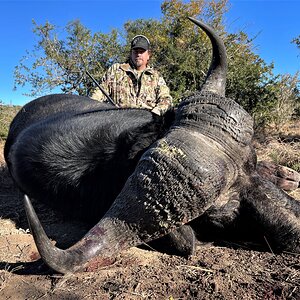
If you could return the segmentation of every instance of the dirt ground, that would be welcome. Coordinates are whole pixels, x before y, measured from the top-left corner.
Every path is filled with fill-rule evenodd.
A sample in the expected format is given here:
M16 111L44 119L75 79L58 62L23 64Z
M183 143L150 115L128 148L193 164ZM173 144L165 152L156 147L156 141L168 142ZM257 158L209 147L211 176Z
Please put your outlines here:
M162 299L166 300L191 299L300 299L300 254L292 253L273 254L269 247L260 248L250 243L224 243L220 245L209 243L204 244L198 243L195 256L187 259L138 248L132 248L119 254L112 264L96 271L64 276L52 272L40 260L27 224L22 202L22 196L12 182L3 159L2 148L1 144L0 169L0 299L68 299L72 300L79 299ZM35 202L35 207L49 236L56 241L58 246L66 247L84 234L86 230L84 224L69 221L47 207ZM264 154L268 143L264 140L264 144L257 144L257 151ZM291 194L300 200L300 188Z

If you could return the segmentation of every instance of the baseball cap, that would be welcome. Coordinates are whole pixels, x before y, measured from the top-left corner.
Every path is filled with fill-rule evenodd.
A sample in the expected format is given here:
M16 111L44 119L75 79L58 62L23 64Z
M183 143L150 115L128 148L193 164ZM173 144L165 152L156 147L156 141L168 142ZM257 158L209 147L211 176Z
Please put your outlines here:
M150 42L149 42L148 38L143 35L138 35L134 37L131 42L131 49L141 48L145 50L149 50L150 46Z

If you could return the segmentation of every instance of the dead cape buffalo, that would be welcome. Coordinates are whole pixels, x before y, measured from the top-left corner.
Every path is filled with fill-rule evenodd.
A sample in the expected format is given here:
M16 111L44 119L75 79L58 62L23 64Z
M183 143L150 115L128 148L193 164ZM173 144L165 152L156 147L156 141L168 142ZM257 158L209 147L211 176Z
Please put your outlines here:
M160 118L143 109L119 109L78 96L52 95L40 98L24 106L12 123L5 149L5 157L11 174L19 188L25 193L24 202L30 228L41 256L46 264L58 272L65 273L85 270L92 264L99 263L125 249L166 236L183 253L192 253L194 245L194 235L191 227L199 234L210 226L221 232L223 228L233 228L240 220L247 219L247 226L260 225L274 249L300 252L300 203L283 192L270 182L260 177L256 171L256 156L252 148L253 122L249 114L234 101L225 97L227 63L225 46L213 29L199 21L190 19L197 25L202 28L211 40L213 51L211 66L201 90L184 99L174 112L169 112ZM56 248L47 237L28 198L46 201L58 207L67 208L97 222L81 240L67 250Z

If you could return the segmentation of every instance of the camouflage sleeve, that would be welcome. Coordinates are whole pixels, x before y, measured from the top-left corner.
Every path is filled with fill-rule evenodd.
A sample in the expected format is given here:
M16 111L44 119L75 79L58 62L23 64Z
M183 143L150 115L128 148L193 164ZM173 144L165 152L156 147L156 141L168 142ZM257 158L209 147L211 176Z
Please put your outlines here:
M170 90L167 85L163 77L161 75L158 80L157 95L157 103L156 107L152 110L154 113L160 114L164 112L169 109L172 105L172 98L170 94Z
M110 95L109 82L110 75L112 71L110 67L106 72L101 79L100 84L104 91L109 95ZM96 87L92 93L90 97L95 100L102 102L108 101L106 97L101 90L97 87Z

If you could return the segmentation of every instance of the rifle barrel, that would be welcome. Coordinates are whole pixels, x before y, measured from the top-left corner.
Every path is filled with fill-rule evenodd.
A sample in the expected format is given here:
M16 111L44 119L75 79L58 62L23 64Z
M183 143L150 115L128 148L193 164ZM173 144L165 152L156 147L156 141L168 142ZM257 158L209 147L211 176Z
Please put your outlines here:
M106 92L101 86L95 79L87 70L86 73L92 80L97 86L106 97L110 103L114 105L115 106L117 106L115 102L113 100Z

